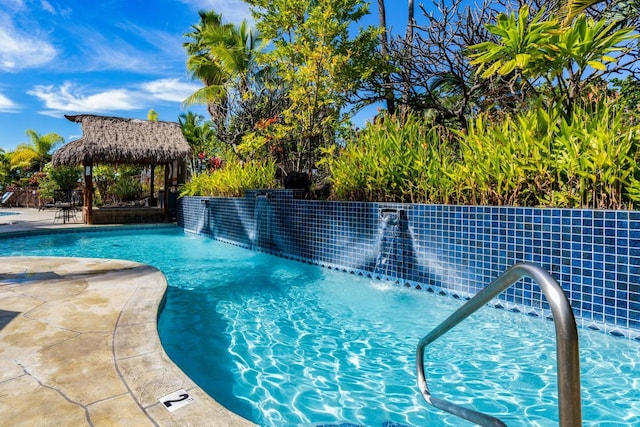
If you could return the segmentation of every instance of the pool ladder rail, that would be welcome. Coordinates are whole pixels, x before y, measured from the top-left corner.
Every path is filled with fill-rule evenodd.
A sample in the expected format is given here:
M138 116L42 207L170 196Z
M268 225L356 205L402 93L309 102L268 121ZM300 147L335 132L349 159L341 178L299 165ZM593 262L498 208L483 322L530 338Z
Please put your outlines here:
M549 303L553 316L556 335L559 423L560 427L577 427L582 426L578 341L577 329L574 315L567 298L558 282L545 270L533 264L527 263L520 263L511 267L451 315L418 342L416 358L418 386L424 399L432 406L482 426L507 426L504 422L494 417L432 396L427 385L424 368L424 349L430 344L519 280L528 277L539 285Z

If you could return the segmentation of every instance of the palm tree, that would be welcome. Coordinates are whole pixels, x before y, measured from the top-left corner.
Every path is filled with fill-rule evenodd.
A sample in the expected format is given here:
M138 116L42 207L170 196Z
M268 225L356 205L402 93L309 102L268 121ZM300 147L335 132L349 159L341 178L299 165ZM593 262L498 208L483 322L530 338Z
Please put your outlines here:
M180 114L178 120L180 127L181 125L182 132L193 151L195 156L202 152L210 155L215 153L212 152L215 136L208 123L204 121L204 117L191 112Z
M192 76L202 81L204 87L196 91L184 101L184 105L206 104L213 121L218 127L222 127L226 118L229 92L235 88L242 92L248 90L248 76L252 71L255 64L255 54L262 48L261 39L258 33L254 30L244 21L238 26L231 24L223 24L221 15L211 11L199 11L200 22L192 27L192 31L184 35L192 40L183 44L188 54L187 67Z
M206 39L208 33L222 26L221 15L217 14L213 11L199 11L200 22L192 27L192 31L184 35L192 40L184 43L183 46L187 52L188 56L187 63L187 68L194 78L201 80L204 87L198 90L184 101L184 105L202 104L206 104L209 112L212 117L216 116L216 106L222 99L223 87L226 82L223 74L218 64L210 59L209 50Z
M38 162L38 170L41 171L50 157L50 152L56 144L64 142L64 138L56 133L50 133L42 135L32 129L28 129L26 133L30 140L30 143L17 145L16 149L11 155L10 163L11 169L19 169L26 170L31 168L34 162Z

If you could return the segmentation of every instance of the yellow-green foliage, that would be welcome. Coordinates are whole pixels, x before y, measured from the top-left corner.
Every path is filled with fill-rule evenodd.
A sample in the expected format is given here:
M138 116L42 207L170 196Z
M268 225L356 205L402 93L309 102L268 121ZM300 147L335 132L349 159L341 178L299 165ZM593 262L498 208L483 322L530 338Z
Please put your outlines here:
M276 166L274 161L253 161L242 163L236 160L225 162L222 169L201 174L193 177L191 181L182 188L181 196L210 196L233 197L241 197L246 189L275 188L279 185L275 179L276 171Z
M555 162L558 185L553 197L562 196L560 200L549 200L548 204L600 208L609 208L632 207L634 203L640 202L640 195L634 190L639 188L640 170L638 163L640 156L640 126L626 126L623 121L622 113L602 106L595 111L575 109L570 120L561 120L559 133L555 140L553 157Z
M568 120L558 112L536 108L505 120L500 124L489 123L482 114L472 121L465 132L458 132L454 144L443 144L436 127L411 115L404 124L389 118L368 126L358 137L344 148L327 150L324 162L330 170L334 199L354 200L495 205L612 208L629 208L640 202L640 170L638 163L640 156L640 127L625 126L620 113L606 106L588 108L576 107ZM458 145L455 152L449 147Z
M347 124L348 96L357 92L364 79L370 76L374 68L374 54L378 41L378 32L374 27L362 28L355 34L350 30L367 14L369 5L365 0L328 0L306 1L276 0L246 0L252 7L258 28L265 37L271 39L273 47L257 60L274 68L287 88L287 106L278 115L278 121L271 126L268 133L276 142L290 146L286 154L296 170L312 169L318 149L334 142L337 130ZM253 149L265 146L265 141L258 138L244 139L245 148Z
M461 204L496 205L537 205L539 196L547 192L554 181L551 161L552 143L556 129L554 124L559 118L550 115L540 108L520 115L514 118L508 117L500 124L486 123L483 115L479 115L476 120L470 123L465 133L458 133L460 149L460 156L451 178L456 189L456 201Z
M448 202L451 189L450 173L452 165L451 151L441 141L436 130L414 115L410 115L402 125L396 118L385 117L374 124L370 124L352 141L344 148L332 147L324 151L325 157L319 164L328 166L335 199L400 202L416 202L439 203Z

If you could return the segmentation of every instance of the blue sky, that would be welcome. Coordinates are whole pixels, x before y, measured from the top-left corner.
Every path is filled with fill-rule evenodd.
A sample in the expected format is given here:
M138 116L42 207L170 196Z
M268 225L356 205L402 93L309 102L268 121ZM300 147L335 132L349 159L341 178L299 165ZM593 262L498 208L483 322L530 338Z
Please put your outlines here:
M198 10L213 10L222 14L225 21L239 23L243 19L252 20L248 6L240 0L102 0L89 2L85 0L0 0L0 148L10 152L19 144L29 142L25 132L29 128L43 134L54 132L60 134L68 142L81 137L81 127L64 119L64 114L87 113L145 119L150 108L158 112L160 120L177 121L179 114L185 112L181 106L182 101L200 86L190 78L185 68L186 56L182 47L184 36L199 19ZM387 1L388 22L406 22L406 2ZM377 10L375 1L366 23L378 24ZM190 107L191 111L203 114L205 109Z

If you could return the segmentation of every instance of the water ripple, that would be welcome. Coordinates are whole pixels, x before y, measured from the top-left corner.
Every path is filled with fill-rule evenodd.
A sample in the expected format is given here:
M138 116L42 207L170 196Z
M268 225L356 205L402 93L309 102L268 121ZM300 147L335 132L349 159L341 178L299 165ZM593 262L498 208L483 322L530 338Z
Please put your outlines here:
M66 255L131 259L161 268L169 283L166 305L158 322L162 343L172 359L208 393L226 407L264 426L339 424L348 422L365 426L379 426L390 421L409 426L453 426L470 425L426 405L416 387L414 351L418 340L464 302L268 256L173 230L133 232L74 234L28 237L0 242L4 255L58 255L62 243ZM497 415L511 426L557 426L556 355L553 322L485 307L428 347L425 357L428 383L435 396ZM640 343L584 329L579 330L584 427L640 426Z

